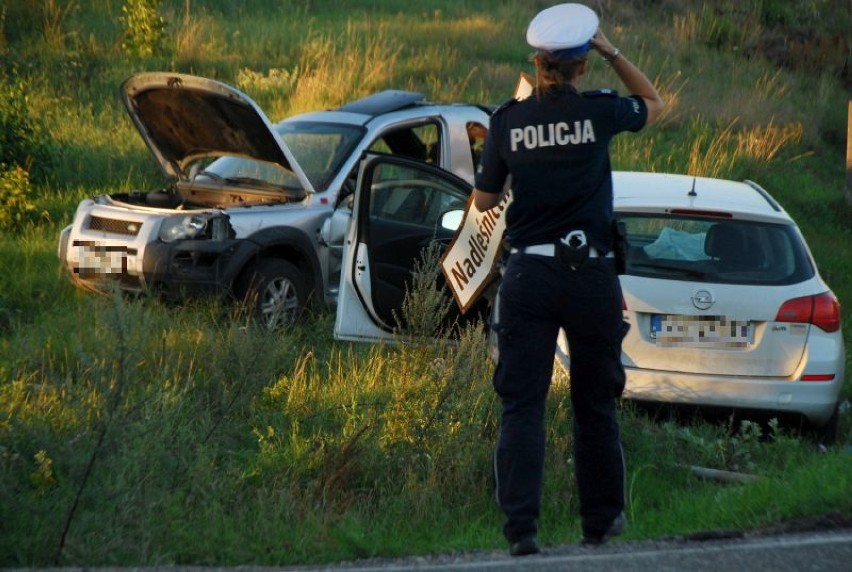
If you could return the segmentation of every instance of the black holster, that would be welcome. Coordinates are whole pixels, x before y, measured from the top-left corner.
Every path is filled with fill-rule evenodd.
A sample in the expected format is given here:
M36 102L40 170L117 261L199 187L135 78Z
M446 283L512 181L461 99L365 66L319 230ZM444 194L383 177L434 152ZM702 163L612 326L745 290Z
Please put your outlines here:
M585 263L589 256L589 245L585 234L581 231L572 231L564 238L556 242L555 252L558 260L569 269L576 270Z

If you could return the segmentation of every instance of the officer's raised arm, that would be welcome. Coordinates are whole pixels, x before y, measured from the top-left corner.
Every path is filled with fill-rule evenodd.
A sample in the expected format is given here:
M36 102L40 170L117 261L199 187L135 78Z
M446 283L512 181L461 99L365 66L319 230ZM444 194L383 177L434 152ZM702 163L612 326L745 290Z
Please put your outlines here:
M646 126L654 123L661 113L665 104L653 84L642 71L637 68L619 49L615 48L599 28L597 32L591 39L591 46L609 63L631 95L637 95L645 101L647 109Z

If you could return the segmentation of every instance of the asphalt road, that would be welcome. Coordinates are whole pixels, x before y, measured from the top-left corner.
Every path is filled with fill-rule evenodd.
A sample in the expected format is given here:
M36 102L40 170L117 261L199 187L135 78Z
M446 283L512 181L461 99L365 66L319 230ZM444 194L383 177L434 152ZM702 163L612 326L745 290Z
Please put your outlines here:
M583 572L784 572L818 571L823 572L852 572L852 529L826 532L793 534L763 537L707 540L703 541L677 541L626 543L614 543L610 546L601 548L585 548L577 546L546 548L541 555L519 558L512 558L501 552L456 555L452 557L364 563L322 568L286 568L277 570L289 572L304 572L322 570L337 572L395 572L399 571L444 572L553 572L560 571Z
M248 566L225 568L191 566L119 569L70 567L47 569L10 569L19 572L156 572L394 572L409 571L432 572L555 572L559 571L586 572L791 572L809 571L828 572L852 572L852 527L834 530L736 538L718 538L707 540L674 540L613 543L600 548L586 548L578 546L546 547L540 555L512 559L503 551L471 552L430 557L354 562L322 567L264 567Z

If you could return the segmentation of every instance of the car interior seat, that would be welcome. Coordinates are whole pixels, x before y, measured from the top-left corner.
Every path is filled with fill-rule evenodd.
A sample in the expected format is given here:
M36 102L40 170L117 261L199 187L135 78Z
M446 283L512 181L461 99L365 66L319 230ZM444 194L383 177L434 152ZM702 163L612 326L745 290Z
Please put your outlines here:
M732 272L755 271L760 269L762 257L756 238L749 233L743 225L725 222L715 224L708 229L705 239L704 248L706 254L717 261L717 269L721 272Z
M424 189L414 189L409 192L407 196L400 206L396 213L396 218L402 221L416 223L425 223L424 218L426 214L426 203L427 197Z

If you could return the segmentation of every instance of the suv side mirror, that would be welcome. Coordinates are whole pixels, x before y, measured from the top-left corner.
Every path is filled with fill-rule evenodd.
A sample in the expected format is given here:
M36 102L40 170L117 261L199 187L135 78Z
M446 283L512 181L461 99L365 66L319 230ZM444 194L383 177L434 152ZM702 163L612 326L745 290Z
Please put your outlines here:
M464 211L460 209L456 209L454 210L448 211L442 214L440 220L440 226L447 230L454 231L458 229L463 219Z

